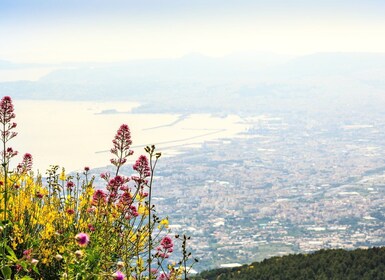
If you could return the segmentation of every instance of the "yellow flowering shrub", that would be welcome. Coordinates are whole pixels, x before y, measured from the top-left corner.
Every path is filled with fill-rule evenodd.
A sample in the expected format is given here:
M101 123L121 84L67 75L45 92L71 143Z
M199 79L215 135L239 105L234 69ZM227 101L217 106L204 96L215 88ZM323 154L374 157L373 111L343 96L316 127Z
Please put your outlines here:
M157 218L155 209L151 202L151 195L154 170L161 153L155 152L155 146L145 148L148 156L141 155L133 166L136 176L122 176L119 171L133 153L130 149L131 135L127 125L122 125L118 130L113 140L111 163L117 168L114 174L104 173L100 175L106 187L97 190L94 185L94 177L90 178L88 166L84 168L84 172L75 176L66 173L63 167L60 171L58 166L50 166L44 179L39 173L36 177L32 171L32 155L25 154L21 163L11 170L10 162L17 154L7 143L16 136L12 100L5 96L0 103L0 130L3 149L1 154L2 166L0 170L0 229L1 233L0 254L0 278L11 279L158 279L162 280L187 278L187 261L189 257L183 242L183 260L177 265L170 265L167 260L173 251L173 240L164 232L168 227L168 219Z

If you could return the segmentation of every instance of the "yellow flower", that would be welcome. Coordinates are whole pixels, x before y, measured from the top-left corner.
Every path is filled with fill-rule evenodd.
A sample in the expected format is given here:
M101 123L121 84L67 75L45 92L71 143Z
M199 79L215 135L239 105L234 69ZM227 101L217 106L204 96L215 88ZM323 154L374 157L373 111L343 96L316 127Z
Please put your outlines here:
M149 210L148 207L144 206L146 205L139 204L138 207L138 211L137 211L140 215L147 216L149 214Z
M62 171L59 177L59 180L64 181L66 180L65 168L62 168Z
M167 218L163 219L159 222L158 228L160 229L164 227L164 228L168 228L169 224L169 222Z

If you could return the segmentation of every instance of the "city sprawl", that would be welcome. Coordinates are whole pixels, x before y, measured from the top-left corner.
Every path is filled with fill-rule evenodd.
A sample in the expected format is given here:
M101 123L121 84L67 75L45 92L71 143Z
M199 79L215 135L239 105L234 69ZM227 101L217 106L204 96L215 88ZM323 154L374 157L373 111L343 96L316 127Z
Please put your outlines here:
M313 251L324 248L351 248L385 245L384 193L385 189L385 122L381 114L369 117L364 114L342 113L331 116L325 114L309 115L304 112L293 114L280 114L273 116L245 117L244 122L250 123L250 128L237 138L207 142L200 148L186 148L181 156L163 159L159 166L156 191L157 205L162 215L169 215L172 231L177 232L184 231L193 237L191 243L196 256L201 259L199 269L235 263L246 263L276 255Z

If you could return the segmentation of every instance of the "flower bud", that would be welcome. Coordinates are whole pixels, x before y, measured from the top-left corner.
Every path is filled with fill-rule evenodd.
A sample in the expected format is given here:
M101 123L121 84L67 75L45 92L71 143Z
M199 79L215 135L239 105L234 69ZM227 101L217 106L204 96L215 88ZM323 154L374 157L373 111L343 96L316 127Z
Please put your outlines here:
M61 261L63 259L62 255L58 254L55 256L55 258L57 261Z

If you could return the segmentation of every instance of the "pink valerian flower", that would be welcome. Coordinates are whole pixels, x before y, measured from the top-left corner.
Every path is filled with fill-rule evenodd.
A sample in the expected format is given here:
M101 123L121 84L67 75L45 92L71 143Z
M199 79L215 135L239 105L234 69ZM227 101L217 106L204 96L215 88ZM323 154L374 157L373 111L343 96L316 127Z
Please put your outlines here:
M94 194L93 193L92 204L94 205L98 205L100 203L105 203L107 202L106 197L107 196L105 192L102 190L96 190Z
M23 257L28 260L30 260L32 257L32 249L26 249L28 250L24 250L23 253Z
M39 192L37 192L36 195L36 197L40 199L44 197L44 194L43 194Z
M87 226L90 231L93 232L96 230L95 228L92 224L88 224Z
M160 244L161 245L156 248L157 252L156 251L156 256L162 258L168 258L173 251L173 247L174 245L172 239L168 236L164 236L166 237L163 237L160 243Z
M113 276L115 280L123 280L125 279L125 275L120 271L119 270L115 272L112 276Z
M107 181L109 180L110 176L111 175L107 172L108 173L101 173L100 176L101 178Z
M73 215L75 212L75 210L71 209L67 209L66 211L69 215Z
M31 170L32 169L33 161L32 155L29 153L25 153L27 154L24 154L22 162L18 164L17 169L19 173L25 173Z
M125 193L121 194L118 205L120 205L124 207L125 206L131 205L133 203L133 199L132 194L128 192L123 192Z
M158 280L168 280L170 279L170 275L164 272L163 272L160 274L159 275L157 279Z
M17 135L17 133L12 131L12 129L16 128L17 124L13 122L11 122L15 117L14 108L12 103L12 99L8 96L6 96L1 99L0 104L0 122L2 125L1 127L0 125L1 139L4 144ZM3 158L3 162L6 162L4 161L8 158ZM4 153L3 156L4 157Z
M18 154L18 152L13 150L11 147L8 147L2 154L4 162L9 162L10 159Z
M132 143L130 130L127 124L122 124L118 130L112 142L113 142L113 148L109 151L113 154L118 158L111 159L111 163L116 166L119 167L123 165L127 161L127 157L133 154L133 151L129 149Z
M87 246L90 241L90 239L88 235L88 234L81 232L83 233L78 233L75 237L75 239L77 242L79 246L83 247Z
M160 245L164 248L166 249L173 248L174 244L173 246L173 242L172 239L168 236L166 236L162 238Z
M141 155L136 161L134 165L133 164L133 169L139 173L141 178L145 178L150 176L151 174L149 165L147 157L143 155Z
M121 176L117 176L109 180L107 188L110 191L115 191L115 192L119 190L123 185L129 181L129 178Z
M16 116L14 112L14 106L13 106L11 97L7 96L5 96L1 99L0 104L0 122L1 124L5 124L10 123L11 120L16 117ZM13 123L9 125L15 127L16 127L16 124Z
M66 185L67 189L72 190L73 189L75 185L73 181L67 181Z
M125 217L125 219L129 220L138 216L139 216L139 212L138 214L137 209L134 205L131 205L127 210L124 217Z

